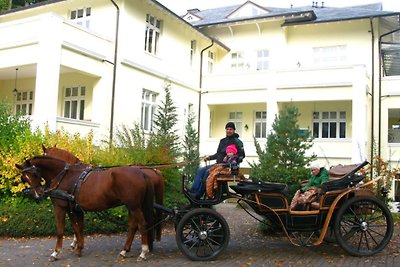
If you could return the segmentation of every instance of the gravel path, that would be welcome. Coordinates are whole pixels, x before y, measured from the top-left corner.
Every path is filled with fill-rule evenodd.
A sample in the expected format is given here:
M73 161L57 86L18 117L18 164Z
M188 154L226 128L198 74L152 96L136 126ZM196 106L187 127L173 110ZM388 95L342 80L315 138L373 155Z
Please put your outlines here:
M85 246L82 257L78 258L69 248L72 238L67 236L64 241L64 248L59 260L55 262L49 262L48 259L55 245L55 237L43 238L0 239L0 266L11 266L15 267L24 266L106 266L195 266L213 265L234 267L264 266L400 266L400 230L397 226L391 242L381 253L371 257L353 257L348 255L336 244L330 244L324 243L316 247L294 247L285 236L262 236L257 229L257 222L241 209L230 203L222 203L216 206L217 211L221 213L227 221L230 227L231 237L228 247L217 260L209 262L193 262L186 258L178 249L175 239L175 233L171 227L165 228L161 242L154 242L154 250L149 256L147 261L142 263L135 262L140 250L140 243L137 237L134 241L130 257L123 259L117 257L125 241L125 235L120 234L107 236L103 235L86 236L85 241Z

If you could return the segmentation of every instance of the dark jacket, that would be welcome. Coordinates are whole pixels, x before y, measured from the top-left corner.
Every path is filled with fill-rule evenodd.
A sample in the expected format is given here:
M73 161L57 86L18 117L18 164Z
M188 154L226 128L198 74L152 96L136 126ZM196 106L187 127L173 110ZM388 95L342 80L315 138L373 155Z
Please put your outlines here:
M217 163L224 163L223 158L227 155L226 152L226 147L234 143L238 151L237 155L238 157L238 163L242 162L242 161L245 156L245 154L242 141L239 139L239 135L236 133L232 135L233 136L223 138L220 140L219 145L215 154L208 157L209 160L216 160Z

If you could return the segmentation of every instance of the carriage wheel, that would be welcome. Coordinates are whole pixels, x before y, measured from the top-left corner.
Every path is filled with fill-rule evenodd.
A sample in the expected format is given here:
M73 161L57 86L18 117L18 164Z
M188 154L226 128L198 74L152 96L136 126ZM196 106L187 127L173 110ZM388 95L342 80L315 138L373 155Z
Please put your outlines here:
M225 219L220 214L213 210L208 208L198 208L188 212L180 221L176 229L176 241L180 251L190 259L195 261L206 260L212 260L225 250L228 244L230 236L229 227Z
M363 197L355 197L346 202L338 211L334 226L334 230L337 241L346 252L354 256L369 256L379 252L388 244L392 236L394 227L393 224L393 220L390 212L383 202L374 197L365 196Z

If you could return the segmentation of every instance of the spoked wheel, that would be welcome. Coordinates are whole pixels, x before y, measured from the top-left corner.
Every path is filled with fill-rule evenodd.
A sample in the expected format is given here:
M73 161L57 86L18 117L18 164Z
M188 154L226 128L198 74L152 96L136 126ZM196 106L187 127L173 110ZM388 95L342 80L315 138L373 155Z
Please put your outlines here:
M317 240L319 236L319 232L315 231L304 231L300 232L296 231L293 231L289 233L289 237L290 237L292 243L299 246L304 246L309 247L314 246L313 243Z
M176 229L176 240L179 250L190 259L196 261L201 261L212 260L225 250L228 244L230 236L229 227L225 219L220 214L213 210L208 208L198 208L188 212L180 221Z
M345 251L351 255L358 256L369 256L379 252L388 244L392 236L394 227L393 224L393 220L390 212L383 202L374 197L366 196L361 197L355 197L344 203L338 212L334 227L334 230L337 241Z

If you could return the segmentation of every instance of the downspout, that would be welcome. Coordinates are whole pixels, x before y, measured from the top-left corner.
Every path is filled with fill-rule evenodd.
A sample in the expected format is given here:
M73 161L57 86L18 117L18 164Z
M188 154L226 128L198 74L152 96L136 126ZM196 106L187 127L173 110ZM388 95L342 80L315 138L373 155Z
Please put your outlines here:
M111 148L113 138L113 134L114 116L115 95L116 78L117 64L118 41L119 29L119 21L120 11L119 7L115 2L114 0L111 0L112 4L116 7L117 12L116 17L115 41L114 56L113 77L112 86L111 107L111 109L110 128L109 145Z
M379 90L378 109L379 114L378 121L378 155L380 158L381 152L381 102L382 94L381 90L382 90L381 86L382 80L382 57L381 50L382 42L382 38L395 32L400 31L400 28L399 28L397 29L396 29L387 33L383 34L379 37L379 82L378 87L379 85L378 92Z
M214 44L214 40L211 40L211 44L203 49L201 50L200 57L200 66L199 85L199 97L198 116L198 128L197 126L198 132L198 139L200 142L200 131L201 107L202 91L202 87L203 69L203 54L207 49L211 48Z
M370 17L370 21L371 41L371 100L372 98L371 105L371 132L370 155L370 159L371 163L373 162L374 152L374 113L374 101L375 103L374 96L374 83L375 79L374 75L375 71L374 61L375 54L374 50L375 46L373 22L373 17ZM371 173L371 179L372 177L372 171Z

